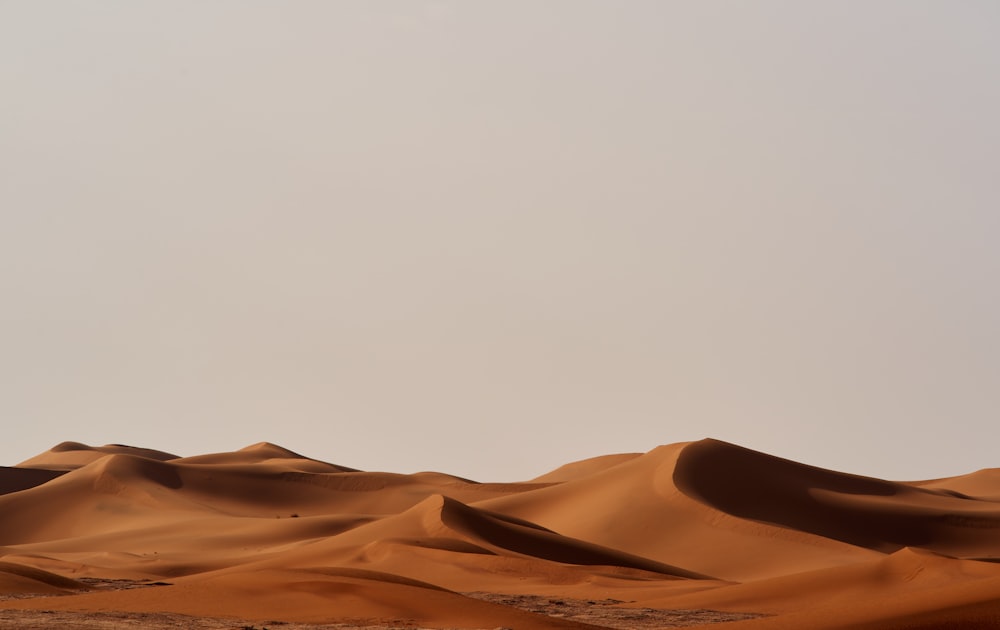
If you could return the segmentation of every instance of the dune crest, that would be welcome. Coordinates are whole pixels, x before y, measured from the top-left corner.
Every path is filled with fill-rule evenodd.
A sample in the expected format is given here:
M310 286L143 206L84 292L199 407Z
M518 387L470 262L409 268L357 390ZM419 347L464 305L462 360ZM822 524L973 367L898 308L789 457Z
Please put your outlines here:
M969 498L996 502L1000 501L1000 468L989 468L980 470L964 475L949 478L912 482L908 484L921 488L936 490L954 494L962 498Z
M19 468L38 468L50 470L68 471L83 467L109 454L123 454L164 461L176 459L177 455L153 449L116 444L93 447L79 442L67 441L58 444L47 451L15 465Z
M565 464L556 469L530 480L533 482L548 483L560 483L588 476L633 459L642 455L642 453L624 453L599 456Z
M269 463L304 472L320 473L335 472L359 472L355 469L310 458L270 442L259 442L232 452L215 453L199 455L177 459L174 463L187 464L218 465L244 465Z

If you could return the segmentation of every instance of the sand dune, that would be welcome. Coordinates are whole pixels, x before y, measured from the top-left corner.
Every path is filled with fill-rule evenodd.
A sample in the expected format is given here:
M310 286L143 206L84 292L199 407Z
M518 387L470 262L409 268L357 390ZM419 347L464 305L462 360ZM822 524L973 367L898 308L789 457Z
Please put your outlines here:
M22 492L0 496L0 511L11 516L0 523L0 539L14 544L101 534L207 515L258 518L285 518L331 514L382 515L400 512L435 494L445 494L466 501L499 496L539 486L528 484L479 484L444 475L344 472L327 463L325 472L310 472L302 469L319 463L302 458L249 457L256 463L230 463L246 456L241 450L231 458L211 456L214 463L193 463L181 459L162 461L123 454L106 455L34 489L30 495Z
M94 447L77 442L67 441L59 444L46 451L16 465L20 468L39 468L51 470L70 470L82 467L99 459L108 454L123 454L130 455L163 461L177 459L176 455L157 450L116 444Z
M518 592L525 581L538 584L591 582L600 576L611 582L626 581L631 585L641 581L658 582L700 580L706 578L686 570L590 543L565 537L520 519L476 509L441 495L435 495L399 515L384 518L266 559L259 564L270 567L292 567L339 566L378 570L427 581L454 589L465 589L473 583L501 592Z
M726 513L752 520L774 524L885 552L891 552L907 546L916 546L961 555L977 555L980 548L985 553L1000 546L1000 505L958 497L949 492L833 472L758 453L711 439L686 446L678 458L674 478L677 487L688 496Z
M309 458L274 444L266 442L261 442L243 448L233 452L207 454L173 459L172 463L181 464L226 465L240 465L269 463L304 472L326 473L331 472L357 472L356 469L337 465Z
M574 462L524 483L480 483L439 472L407 474L362 471L319 460L264 442L230 452L180 457L156 450L116 445L97 447L68 442L0 472L0 609L156 611L237 619L476 628L645 627L646 609L695 609L684 619L722 621L742 612L769 616L731 624L735 628L829 628L988 627L1000 617L1000 563L984 561L1000 558L1000 474L995 468L952 478L907 483L886 481L820 469L713 440L656 447L647 453L610 455ZM463 595L465 591L542 596L483 601ZM559 598L571 598L591 613L569 615Z
M802 531L737 517L689 497L678 488L673 479L678 458L690 444L661 447L613 467L539 491L484 501L476 506L525 518L564 534L724 579L740 581L871 559L880 555L873 551Z

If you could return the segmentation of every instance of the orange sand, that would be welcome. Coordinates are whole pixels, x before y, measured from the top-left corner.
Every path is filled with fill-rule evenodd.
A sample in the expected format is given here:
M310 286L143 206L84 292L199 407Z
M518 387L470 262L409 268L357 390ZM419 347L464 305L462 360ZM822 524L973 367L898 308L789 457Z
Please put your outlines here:
M163 612L262 621L414 625L445 628L584 628L592 625L468 597L469 592L528 594L596 601L619 600L618 606L761 613L769 616L724 624L728 628L911 628L1000 627L1000 487L1000 470L984 470L960 477L907 483L885 481L819 469L712 440L658 447L644 454L610 455L572 463L526 483L480 483L440 473L398 474L360 471L308 458L265 442L233 452L181 458L165 452L117 445L94 447L67 441L14 467L0 468L0 590L0 609ZM115 589L92 578L161 582L146 588Z

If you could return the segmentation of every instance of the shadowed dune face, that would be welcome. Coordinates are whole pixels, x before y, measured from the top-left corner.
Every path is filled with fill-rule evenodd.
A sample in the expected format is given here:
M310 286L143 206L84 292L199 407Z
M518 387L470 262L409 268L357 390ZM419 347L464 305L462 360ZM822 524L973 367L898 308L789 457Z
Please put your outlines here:
M444 504L441 513L442 522L457 531L472 535L494 546L516 551L521 554L556 562L578 565L618 566L698 579L702 579L706 576L642 558L628 555L581 541L572 540L530 523L498 514L480 511L450 499L443 498Z
M770 523L885 552L891 552L904 547L950 547L967 539L971 531L978 533L985 531L1000 541L1000 510L997 506L903 484L833 472L766 455L712 439L688 445L680 454L673 475L674 484L687 495L726 513L744 518Z
M563 536L527 521L497 513L477 509L437 494L414 507L410 512L420 515L421 530L456 542L472 544L477 553L491 553L495 555L513 555L567 565L589 565L622 567L660 574L664 576L703 579L707 577L682 569L583 541ZM452 548L457 551L468 552L467 548ZM364 533L359 530L354 536ZM400 528L395 531L406 531Z
M735 622L733 629L923 627L952 617L965 621L985 618L1000 598L1000 561L1000 554L1000 477L992 469L950 479L899 483L824 470L713 440L657 447L647 453L610 455L570 463L527 483L480 483L443 473L401 474L363 471L313 459L263 441L236 451L180 458L161 451L118 445L93 447L69 441L25 462L26 467L0 467L0 609L157 611L247 619L461 628L583 628L599 617L561 618L559 598L570 598L621 619L653 618L627 607L710 609L734 614L767 613L772 617ZM470 598L460 592L535 595L535 611Z
M35 487L62 475L65 471L8 467L0 467L0 495L7 494Z

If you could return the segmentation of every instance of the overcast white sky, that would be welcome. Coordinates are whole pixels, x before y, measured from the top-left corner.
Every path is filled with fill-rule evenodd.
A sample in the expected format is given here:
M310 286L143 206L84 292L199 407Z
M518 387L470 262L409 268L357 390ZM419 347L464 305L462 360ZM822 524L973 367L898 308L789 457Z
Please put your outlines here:
M999 465L1000 410L1000 4L992 1L757 2L580 1L68 1L0 0L0 423L0 464L12 465L64 440L149 446L185 455L235 449L264 439L342 465L402 472L436 469L481 479L524 479L574 459L711 436L816 465L891 478L934 477Z

